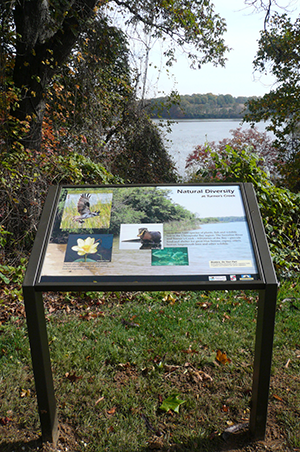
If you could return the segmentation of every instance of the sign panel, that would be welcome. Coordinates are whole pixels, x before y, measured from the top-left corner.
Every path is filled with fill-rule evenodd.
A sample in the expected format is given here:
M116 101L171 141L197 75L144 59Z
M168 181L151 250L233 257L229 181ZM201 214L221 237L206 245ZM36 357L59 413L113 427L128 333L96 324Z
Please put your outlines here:
M276 306L277 282L253 187L250 183L230 184L127 186L76 187L72 186L51 187L47 196L23 284L23 290L27 322L43 438L46 441L56 442L58 435L58 424L45 315L42 300L42 292L56 290L181 290L258 289L260 293L258 302L257 325L250 420L250 431L255 439L264 439L265 434Z
M121 279L148 278L196 278L200 281L248 281L261 279L249 218L245 204L242 184L220 184L216 185L137 186L61 187L50 236L39 277L39 283L63 282L102 282L114 277Z

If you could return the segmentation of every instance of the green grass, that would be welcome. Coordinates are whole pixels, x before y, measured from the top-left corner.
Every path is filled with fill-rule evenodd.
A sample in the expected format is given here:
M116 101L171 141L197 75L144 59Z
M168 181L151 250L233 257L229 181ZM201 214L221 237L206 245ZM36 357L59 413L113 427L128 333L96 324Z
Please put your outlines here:
M54 380L60 423L71 425L78 438L77 451L147 451L154 447L160 450L205 451L217 450L221 434L230 423L245 422L249 419L257 304L257 294L236 292L188 293L158 293L137 293L127 297L121 294L60 295L61 309L47 308L47 324ZM300 352L300 299L299 286L286 283L279 290L270 394L270 422L275 423L285 436L285 447L300 448L300 395L299 390ZM0 418L9 417L26 429L40 432L26 326L22 318L14 317L0 327ZM167 413L159 409L162 400L175 393L185 402L177 413ZM231 360L225 366L215 361L218 348Z

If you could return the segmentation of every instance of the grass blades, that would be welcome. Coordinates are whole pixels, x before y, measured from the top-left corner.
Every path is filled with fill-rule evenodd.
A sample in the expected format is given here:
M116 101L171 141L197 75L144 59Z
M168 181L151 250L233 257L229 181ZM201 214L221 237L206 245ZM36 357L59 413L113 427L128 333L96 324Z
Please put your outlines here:
M53 298L46 303L49 342L60 425L71 427L74 437L74 451L149 451L154 449L164 451L209 451L225 450L221 434L230 425L249 420L257 304L257 293L226 292L198 293L191 292L139 293L130 294L59 294L54 304ZM279 290L270 394L268 427L274 437L276 430L284 451L300 448L300 405L299 382L300 360L300 292L296 284L286 283ZM3 435L13 423L28 431L39 433L39 423L26 327L23 317L19 315L1 325L0 344L1 359L0 364L0 420L8 419L7 425L0 426L0 446L10 442ZM179 412L160 410L163 401L175 394L181 402ZM226 355L226 361L216 358Z

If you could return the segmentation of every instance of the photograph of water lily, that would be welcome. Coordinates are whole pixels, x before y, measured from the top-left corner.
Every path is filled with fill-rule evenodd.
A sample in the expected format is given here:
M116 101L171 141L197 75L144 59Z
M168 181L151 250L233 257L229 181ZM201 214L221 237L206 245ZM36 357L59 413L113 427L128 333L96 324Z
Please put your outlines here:
M113 234L95 234L91 235L83 234L70 234L68 240L66 252L64 262L93 262L98 261L109 262L111 261L113 240Z

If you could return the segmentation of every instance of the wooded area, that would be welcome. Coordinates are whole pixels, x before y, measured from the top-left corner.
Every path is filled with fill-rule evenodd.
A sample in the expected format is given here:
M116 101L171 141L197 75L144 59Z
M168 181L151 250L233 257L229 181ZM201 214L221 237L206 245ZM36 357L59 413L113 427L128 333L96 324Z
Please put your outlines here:
M152 118L171 119L242 119L247 111L246 104L252 98L244 97L235 97L229 94L223 95L217 95L211 93L203 94L181 95L175 104L170 105L168 109L168 97L163 97L147 100L147 110Z
M174 164L164 145L163 136L146 111L144 99L138 99L138 87L145 75L132 68L130 42L125 30L139 30L155 39L168 38L168 45L164 55L168 68L176 60L176 47L183 50L195 68L207 63L224 65L228 48L225 41L226 21L218 14L210 1L164 2L78 0L47 2L25 0L21 2L3 1L0 5L0 77L2 89L0 95L0 148L1 154L0 183L1 265L18 265L30 252L43 204L49 185L62 183L83 184L177 182L178 176ZM280 235L280 247L289 249L285 257L298 265L298 256L292 257L298 248L299 236L294 218L298 211L299 171L299 126L298 91L299 77L297 53L300 41L299 20L293 24L286 14L269 16L272 2L246 1L247 5L264 8L266 15L265 28L262 32L255 64L256 71L265 71L269 67L278 80L277 87L261 99L234 98L229 94L216 96L211 93L180 97L177 93L171 93L166 103L180 115L179 103L191 115L202 114L235 115L245 102L248 109L244 119L252 123L268 118L277 141L266 147L271 153L260 153L255 157L266 159L266 181L280 193L282 210L279 214L275 207L271 214L263 202L266 227L280 217L284 223L296 227L290 235ZM252 157L265 141L264 137L256 136L255 140L242 140L242 149L236 137L223 147L218 161L219 171L213 169L215 154L197 148L187 163L197 180L217 181L221 180L252 181L257 186L259 179ZM123 28L114 24L112 17L118 14L123 16ZM232 174L233 159L237 161L243 170ZM269 240L275 245L277 238L270 231ZM270 196L271 188L267 188L268 193L262 193L263 199Z
M151 120L151 113L145 109L145 84L148 70L135 66L129 36L137 31L144 36L164 43L163 54L167 70L171 70L178 49L186 54L193 68L199 69L206 63L225 66L228 47L226 43L226 20L219 15L211 0L24 0L20 1L2 0L0 4L0 314L0 400L0 448L8 452L25 450L54 451L50 444L42 444L36 409L36 396L25 317L22 283L49 186L59 184L90 185L182 182L166 149L161 131ZM247 421L251 389L248 383L252 368L254 331L256 327L257 299L252 293L235 294L186 292L74 293L48 294L45 305L61 421L59 450L120 451L120 443L124 450L168 450L211 451L237 448L245 452L253 449L249 437L237 442L234 435L232 446L221 433L232 422ZM274 73L277 82L263 98L234 98L230 95L199 94L181 97L171 92L165 103L180 117L180 102L189 115L238 115L246 102L247 110L244 119L251 124L267 119L276 138L273 142L254 129L234 131L232 138L196 147L187 159L186 181L198 183L252 182L255 190L276 272L281 281L271 389L268 443L271 449L294 451L299 449L299 318L300 230L300 163L299 102L300 20L293 21L285 14L274 14L273 6L281 0L240 0L240 6L263 10L262 31L254 66L256 71ZM120 197L120 218L113 210L112 215L116 231L122 221L132 221L147 220L148 211L158 204L165 223L173 232L199 221L179 208L173 209L163 196L155 202L150 189L142 198L144 209ZM159 408L170 393L177 400L177 393L184 403L179 415L171 411L160 413ZM166 109L164 103L155 108L158 115ZM267 445L257 444L255 450L267 449Z

